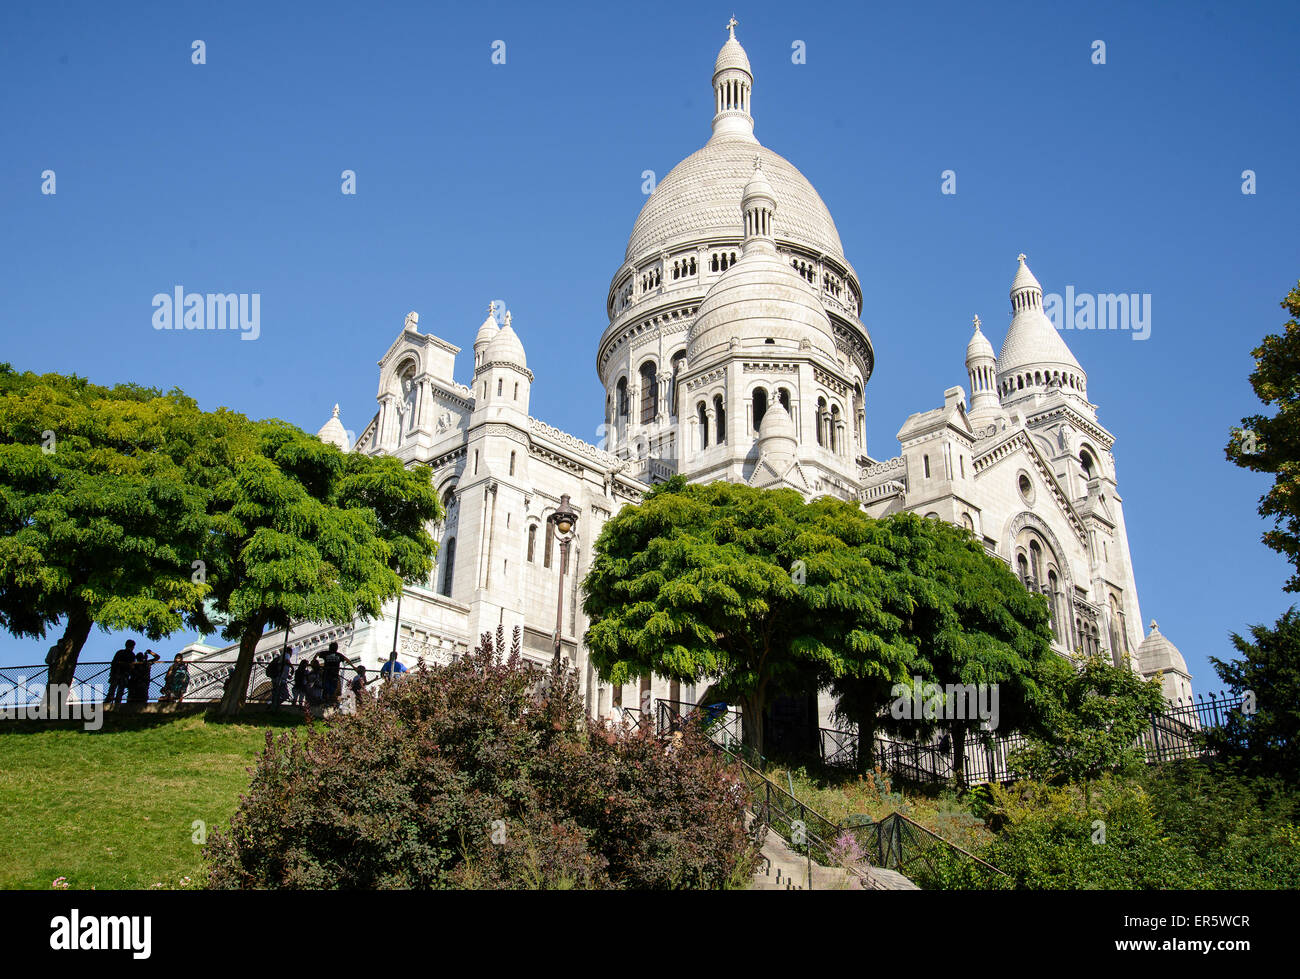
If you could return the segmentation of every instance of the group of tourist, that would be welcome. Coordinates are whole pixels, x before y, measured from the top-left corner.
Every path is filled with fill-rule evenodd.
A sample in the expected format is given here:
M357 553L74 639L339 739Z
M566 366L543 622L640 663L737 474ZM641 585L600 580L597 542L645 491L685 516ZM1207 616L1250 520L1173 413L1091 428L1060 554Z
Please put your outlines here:
M152 677L152 665L160 661L161 656L150 649L143 652L135 652L135 640L127 640L122 648L115 653L110 663L108 691L105 702L120 706L124 695L127 703L146 703L149 699L149 689ZM159 700L181 702L189 685L189 673L183 654L178 654L169 666L164 677Z
M287 700L291 706L337 706L343 694L342 669L346 658L338 651L338 642L331 642L325 652L308 660L302 658L294 666L292 649L286 645L266 666L266 676L272 683L270 701L273 709L279 710ZM359 663L347 687L357 700L364 696L366 685L366 669Z
M358 701L366 695L367 671L360 663L356 664L345 692L342 676L346 659L339 651L338 642L331 642L325 652L310 659L302 658L295 665L292 648L286 645L266 664L265 675L271 681L270 704L277 711L287 701L293 706L337 706L346 692ZM105 703L119 704L140 704L149 702L153 665L162 658L151 649L136 653L136 640L128 640L113 656L110 664L108 688ZM190 669L183 653L178 653L167 668L161 682L158 702L182 703L191 683ZM398 661L395 652L380 670L383 680L391 680L406 672L406 667ZM223 696L234 677L236 667L230 666L222 686ZM50 647L46 665L52 665L58 645Z

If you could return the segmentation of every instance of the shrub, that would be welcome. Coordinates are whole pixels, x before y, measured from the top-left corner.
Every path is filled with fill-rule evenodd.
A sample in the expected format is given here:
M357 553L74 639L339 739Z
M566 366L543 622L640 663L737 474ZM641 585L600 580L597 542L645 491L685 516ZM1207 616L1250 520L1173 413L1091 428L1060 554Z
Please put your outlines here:
M338 716L301 738L296 732L267 741L228 831L215 833L207 849L210 887L361 888L607 888L722 887L752 871L759 843L745 831L745 788L697 731L688 729L668 743L635 728L608 730L586 720L573 675L545 675L522 665L514 655L504 662L487 636L479 651L449 666L419 670L386 687L354 714Z

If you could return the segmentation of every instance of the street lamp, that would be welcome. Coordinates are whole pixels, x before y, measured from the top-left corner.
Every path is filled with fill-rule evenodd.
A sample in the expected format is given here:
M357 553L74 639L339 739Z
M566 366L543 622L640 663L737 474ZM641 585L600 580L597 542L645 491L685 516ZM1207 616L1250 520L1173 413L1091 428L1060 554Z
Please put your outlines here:
M558 508L547 519L560 545L559 584L557 602L557 614L555 634L554 669L558 676L561 662L564 578L568 562L569 546L574 536L574 529L579 516L572 508L569 495L563 493Z

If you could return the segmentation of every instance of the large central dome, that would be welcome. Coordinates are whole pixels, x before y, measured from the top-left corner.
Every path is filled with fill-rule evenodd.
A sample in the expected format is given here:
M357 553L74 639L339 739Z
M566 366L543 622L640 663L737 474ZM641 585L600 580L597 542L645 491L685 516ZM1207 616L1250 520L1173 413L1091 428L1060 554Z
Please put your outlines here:
M775 238L844 260L842 245L831 214L814 188L798 169L778 154L750 139L718 136L680 163L660 182L643 207L628 240L625 259L630 262L649 253L695 240L740 237L741 196L757 155L781 205L775 219Z

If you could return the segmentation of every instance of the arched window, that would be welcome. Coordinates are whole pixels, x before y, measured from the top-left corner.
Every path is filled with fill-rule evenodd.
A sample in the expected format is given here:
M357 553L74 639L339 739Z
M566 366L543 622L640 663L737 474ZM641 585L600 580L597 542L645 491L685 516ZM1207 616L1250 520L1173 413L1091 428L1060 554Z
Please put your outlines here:
M714 400L714 404L716 428L716 441L719 445L726 441L726 414L721 395L715 395Z
M778 389L778 399L784 409L789 413L791 413L791 399L789 390L785 388Z
M1029 566L1024 553L1017 555L1017 571L1022 583L1028 586L1029 572Z
M617 394L618 416L625 419L629 414L629 408L627 388L627 379L624 377L619 379L617 386Z
M538 525L534 524L529 527L527 546L527 560L530 564L535 562L535 550Z
M701 441L700 448L703 449L707 448L709 444L709 433L706 406L704 402L700 402L697 407L698 422L701 434Z
M1035 540L1030 542L1030 549L1031 571L1033 578L1036 587L1041 587L1042 578L1041 567L1041 561L1042 553L1041 548L1038 542Z
M853 428L854 432L854 443L860 446L864 444L864 421L865 417L862 384L855 381L853 406L854 412Z
M1093 458L1087 450L1081 450L1080 455L1080 462L1085 478L1091 480L1095 464Z
M456 542L456 537L451 537L446 541L445 548L443 579L441 594L448 597L452 596L454 573Z
M509 468L509 475L511 476L515 475L516 452L512 451L510 455Z
M680 351L673 355L671 362L672 375L671 406L672 417L678 417L680 410L680 400L679 381L685 359L685 351Z
M544 567L549 569L552 563L553 543L554 535L548 523L544 530L545 538L543 563Z
M768 395L765 389L760 387L755 389L753 393L753 427L756 432L759 430L768 405Z
M640 367L641 395L641 403L640 420L643 425L652 423L656 417L658 397L658 384L656 372L656 366L653 361L647 361Z
M1051 626L1057 637L1058 642L1063 642L1062 625L1058 604L1060 589L1057 575L1054 570L1048 570L1048 587L1049 609L1051 619Z
M838 405L831 406L830 429L830 445L832 453L839 453L843 448L840 444L840 431L841 413Z
M826 445L825 431L826 417L826 402L824 398L819 398L817 402L815 425L817 443L822 446Z

